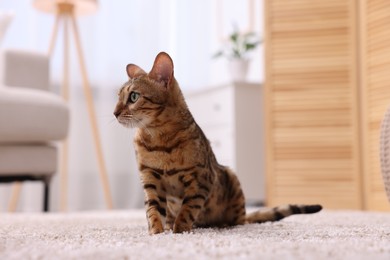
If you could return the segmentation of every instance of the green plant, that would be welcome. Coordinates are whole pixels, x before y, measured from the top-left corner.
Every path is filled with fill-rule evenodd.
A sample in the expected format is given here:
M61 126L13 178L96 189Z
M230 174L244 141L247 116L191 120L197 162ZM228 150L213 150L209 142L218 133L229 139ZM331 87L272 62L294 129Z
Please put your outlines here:
M224 56L229 59L241 59L246 58L248 53L254 50L262 42L258 38L255 33L251 32L245 33L240 33L238 29L235 29L229 36L228 40L226 44L223 49L217 52L213 57L216 58Z

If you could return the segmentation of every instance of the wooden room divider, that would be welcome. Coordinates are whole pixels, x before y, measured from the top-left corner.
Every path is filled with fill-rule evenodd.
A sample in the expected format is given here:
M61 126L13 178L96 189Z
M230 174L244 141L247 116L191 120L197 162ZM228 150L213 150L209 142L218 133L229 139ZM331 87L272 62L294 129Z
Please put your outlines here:
M380 173L379 150L379 136L380 122L390 101L390 7L390 0L265 0L265 21L266 78L265 87L266 162L267 204L271 206L286 203L320 203L329 208L369 209L390 210Z

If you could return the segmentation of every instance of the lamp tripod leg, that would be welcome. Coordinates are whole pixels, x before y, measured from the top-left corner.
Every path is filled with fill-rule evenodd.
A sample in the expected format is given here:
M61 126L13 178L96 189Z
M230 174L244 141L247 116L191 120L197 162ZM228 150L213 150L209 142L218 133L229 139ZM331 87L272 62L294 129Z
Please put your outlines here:
M66 211L68 207L68 156L69 152L68 145L68 141L67 139L63 141L62 148L61 160L60 177L60 207L61 211ZM63 73L62 86L61 92L64 100L69 101L69 28L68 24L69 20L67 16L63 16L64 51L63 55L64 55Z
M59 26L62 16L61 14L57 14L55 19L55 23L54 24L51 38L48 52L49 58L52 54L55 46L55 42L57 37Z
M98 130L96 117L93 100L91 88L88 79L84 61L83 56L78 29L75 17L73 12L70 17L71 18L74 36L81 72L82 77L84 94L86 99L88 112L90 120L92 130L93 138L95 145L96 152L99 169L100 176L104 190L105 200L108 208L112 210L113 206L112 199L109 184L108 177L104 160L102 148L100 140L99 130Z
M11 198L9 204L8 211L11 212L15 212L16 210L18 201L20 196L21 188L22 183L20 182L15 182L12 187Z

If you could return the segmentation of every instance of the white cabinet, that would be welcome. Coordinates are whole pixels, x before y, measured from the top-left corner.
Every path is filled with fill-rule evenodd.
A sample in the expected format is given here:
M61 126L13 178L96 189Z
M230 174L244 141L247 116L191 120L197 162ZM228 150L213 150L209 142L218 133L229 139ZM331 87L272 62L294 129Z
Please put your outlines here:
M238 176L244 191L246 198L249 203L255 203L264 202L265 198L264 185L263 135L262 88L261 84L247 83L232 83L202 90L197 92L185 93L185 97L190 110L199 126L201 127L212 146L214 152L220 164L228 166L234 170Z

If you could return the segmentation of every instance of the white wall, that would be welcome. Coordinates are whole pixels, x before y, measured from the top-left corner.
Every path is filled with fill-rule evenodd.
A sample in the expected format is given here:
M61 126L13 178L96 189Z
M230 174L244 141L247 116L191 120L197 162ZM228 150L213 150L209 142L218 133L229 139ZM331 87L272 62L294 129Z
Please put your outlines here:
M128 63L138 64L147 71L151 68L155 55L161 51L167 51L173 58L175 65L175 74L183 89L188 90L202 89L207 86L230 81L226 66L226 59L214 60L210 58L219 47L221 42L218 36L217 17L217 1L203 0L147 0L99 0L100 6L98 14L78 18L87 68L91 84L94 88L99 127L116 209L142 206L142 193L135 164L130 131L119 126L114 120L112 113L116 100L116 92L120 85L126 80L125 67ZM90 130L89 122L81 89L81 80L74 47L71 48L71 102L72 118L70 136L69 210L105 209L101 185L98 178L97 167ZM30 0L22 0L14 1L0 0L0 9L15 11L15 17L2 44L3 48L15 47L46 52L49 45L50 36L54 19L52 15L41 13L33 9ZM247 1L223 0L223 33L227 34L232 28L231 24L235 22L241 27L247 27ZM41 202L41 188L39 184L29 184L24 189L20 209L33 211L40 210ZM61 83L63 39L60 34L52 60L52 74L53 88ZM263 64L262 47L253 53L252 65L249 75L249 81L263 81ZM262 35L262 0L255 0L256 6L255 30ZM6 207L10 189L2 186L0 188L0 209ZM54 210L58 209L59 202L58 195L59 178L54 181L53 197L51 203Z

